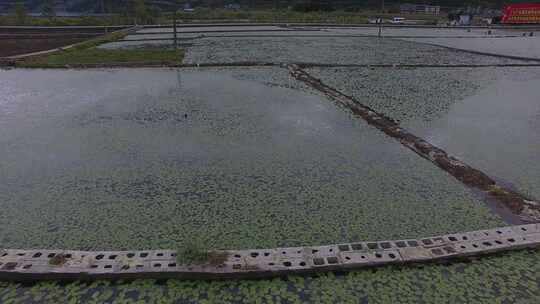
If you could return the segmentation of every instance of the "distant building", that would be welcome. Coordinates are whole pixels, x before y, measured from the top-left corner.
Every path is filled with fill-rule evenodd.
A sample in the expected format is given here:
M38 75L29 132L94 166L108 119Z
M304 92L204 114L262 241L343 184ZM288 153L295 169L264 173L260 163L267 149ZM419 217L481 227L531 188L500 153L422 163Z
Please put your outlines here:
M231 10L237 10L241 9L241 8L240 4L236 3L230 3L232 4L227 4L223 7L226 9Z
M440 13L440 6L427 5L421 4L413 4L408 3L400 5L400 9L401 13L407 13L411 14L418 13L428 14L435 15L439 15Z
M471 14L460 14L459 17L459 25L471 25L474 16Z

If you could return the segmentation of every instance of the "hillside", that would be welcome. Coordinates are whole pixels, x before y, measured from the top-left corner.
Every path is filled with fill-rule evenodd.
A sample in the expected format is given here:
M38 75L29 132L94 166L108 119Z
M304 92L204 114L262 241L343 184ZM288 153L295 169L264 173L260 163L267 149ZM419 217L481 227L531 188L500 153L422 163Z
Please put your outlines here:
M183 3L188 2L195 6L200 5L215 7L222 7L227 4L233 3L237 3L244 7L252 6L255 7L266 8L275 6L284 8L289 7L301 2L322 3L329 3L336 8L366 7L379 8L382 0L294 0L292 1L280 0L178 0L145 0L147 6L150 6L164 10L170 10L174 4L181 8ZM51 0L55 2L55 10L58 14L67 13L107 13L120 12L131 6L135 0ZM430 1L416 0L385 0L386 8L395 7L401 3L428 3L445 7L460 7L470 5L478 5L496 7L500 7L507 3L540 3L540 0L434 0ZM39 13L43 4L46 0L23 0L28 11L32 13ZM5 14L11 12L15 3L22 0L0 0L0 13Z
M107 13L120 11L122 8L126 7L129 0L53 0L55 4L55 10L57 14L70 13ZM46 0L24 0L25 7L29 13L39 13ZM20 2L20 0L0 0L0 13L8 13L12 11L16 2ZM160 2L168 2L166 1L157 1Z

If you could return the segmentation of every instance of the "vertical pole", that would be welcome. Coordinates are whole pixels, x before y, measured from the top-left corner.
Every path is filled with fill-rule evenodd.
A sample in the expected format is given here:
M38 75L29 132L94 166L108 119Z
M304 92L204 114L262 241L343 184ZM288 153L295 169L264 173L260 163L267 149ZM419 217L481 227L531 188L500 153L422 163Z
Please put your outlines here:
M178 48L177 37L177 24L176 16L177 12L176 11L176 7L175 10L173 14L173 26L174 44L174 49L176 50Z
M378 37L380 38L382 35L383 19L384 9L385 3L384 5L384 0L381 0L381 16L380 20L379 25Z

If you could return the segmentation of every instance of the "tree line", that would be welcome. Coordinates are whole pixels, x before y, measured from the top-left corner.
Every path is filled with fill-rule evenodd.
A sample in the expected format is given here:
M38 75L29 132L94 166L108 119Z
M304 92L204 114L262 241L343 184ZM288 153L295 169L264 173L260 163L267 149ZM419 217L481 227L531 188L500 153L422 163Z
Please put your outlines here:
M136 23L145 24L154 22L164 11L169 12L181 8L187 3L194 7L199 6L222 8L228 4L237 4L245 8L272 8L283 9L290 8L297 11L326 11L339 9L344 10L356 10L369 8L380 9L383 0L96 0L83 0L75 1L65 0L64 2L70 11L83 13L82 9L85 8L93 13L109 13L120 14ZM401 4L408 3L438 5L444 7L469 7L502 8L505 4L526 3L540 3L540 0L384 0L386 8L397 7ZM42 15L49 18L55 18L57 0L19 0L13 5L12 12L16 19L18 24L25 24L28 18L27 12L31 9L35 11L37 6Z

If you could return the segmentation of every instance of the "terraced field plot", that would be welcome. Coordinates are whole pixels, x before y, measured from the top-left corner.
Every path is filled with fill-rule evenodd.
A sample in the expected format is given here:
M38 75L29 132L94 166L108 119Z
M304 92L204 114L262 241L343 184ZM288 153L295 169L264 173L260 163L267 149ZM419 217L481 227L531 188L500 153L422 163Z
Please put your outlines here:
M403 40L425 43L442 46L473 51L491 54L496 54L529 58L534 59L540 59L540 38L537 37L540 32L536 32L534 37L528 37L530 33L527 30L526 37L511 37L503 39L495 38L476 39L472 38L459 39L455 38L431 38L427 39L411 38L406 38Z
M0 71L0 243L6 247L33 248L110 249L174 248L193 238L217 248L238 248L303 245L422 236L504 225L502 219L494 214L461 183L311 89L289 78L286 69L269 68L243 69L151 69L71 71ZM390 267L339 274L323 274L311 277L292 276L272 280L213 282L166 280L149 280L62 284L51 282L24 285L0 282L0 302L27 303L102 302L265 303L533 303L540 302L539 251L522 251L468 262L417 267ZM409 70L343 69L309 69L310 73L400 122L408 129L491 173L492 166L481 167L481 149L464 149L474 145L483 124L499 110L512 110L512 134L531 131L534 120L531 83L521 84L521 78L532 82L534 76L495 69ZM275 62L366 63L500 64L518 61L466 54L441 48L391 40L330 38L219 38L198 39L188 50L186 62L196 63L258 60ZM499 81L500 70L530 94L513 110L496 99L488 104L493 111L482 111L482 103ZM513 166L525 156L534 160L534 132L511 143L533 143L518 154L506 146L501 173L506 179L514 173ZM460 108L469 98L477 110L478 124L456 124L470 107ZM520 190L535 191L534 164L524 162L530 187L519 181ZM471 136L465 142L446 141L453 126ZM499 93L516 90L516 83L504 81ZM499 149L498 141L479 138L492 149ZM117 42L115 46L139 43Z
M454 28L434 27L430 28L399 27L384 26L381 33L383 37L410 37L411 39L437 37L440 38L491 38L496 37L511 38L507 36L520 36L525 32L536 31L533 29L520 29L498 28L493 28L489 29L485 28ZM377 36L379 31L378 27L348 27L344 26L342 27L327 28L323 27L321 28L328 32L339 34L345 34L368 35ZM423 41L420 39L416 40L419 41Z
M193 41L193 46L189 47L184 62L193 63L256 61L282 63L303 62L341 64L351 63L360 64L397 64L401 63L432 64L480 64L493 64L510 62L506 59L486 57L480 57L448 50L438 47L390 39L379 40L371 37L361 38L340 37L332 38L305 37L281 38L262 37L256 38L251 37L217 38L204 38Z
M527 68L433 68L399 69L317 68L309 70L313 75L320 78L326 83L356 98L376 110L396 120L416 134L477 168L533 197L540 197L539 153L540 141L538 134L538 119L540 111L537 99L540 93L537 86L540 75L540 70L534 66Z
M11 71L2 73L4 93L2 119L2 243L11 247L128 248L173 247L195 236L215 246L236 248L310 244L352 240L406 237L495 226L503 223L455 180L344 111L288 78L285 70L274 69L180 71L170 70L56 71ZM148 301L173 300L249 303L263 294L268 302L355 302L361 298L376 303L399 298L430 303L476 298L530 299L538 296L538 286L526 282L535 282L537 253L522 252L472 263L411 269L385 268L381 270L351 273L343 277L330 274L305 279L295 277L254 282L179 282L171 280L162 285L150 280L130 283L74 283L62 288L54 283L38 283L31 289L3 282L0 298L17 302L64 301L70 298L97 301L136 299ZM47 77L58 86L27 87L20 79ZM433 279L445 277L437 286L437 292L429 293ZM493 286L481 285L486 276L492 279ZM462 289L449 288L447 284L462 284ZM508 289L508 282L516 282L516 288ZM122 90L113 85L122 81Z
M12 90L2 95L13 97L5 100L2 157L3 210L1 240L9 247L22 247L114 249L175 248L188 238L198 237L220 248L239 248L300 245L371 239L415 237L421 234L455 232L461 230L490 227L502 223L459 183L448 175L319 96L305 92L280 69L206 71L140 70L46 72L58 85L30 89L18 80L45 76L45 72L12 71L1 79ZM81 97L74 101L74 87ZM110 84L123 83L120 90ZM93 79L91 87L84 80Z
M520 63L521 61L473 55L415 42L416 40L407 41L387 38L381 40L374 37L360 37L375 34L374 28L330 28L257 26L251 27L218 26L214 27L190 27L177 29L180 42L187 49L184 63L191 64L245 62L250 61L280 63L305 62L323 64L454 64L493 64ZM121 41L104 44L100 48L136 48L153 47L170 48L173 40L157 40L139 41L143 39L173 39L172 28L153 28L139 30L136 35L128 35ZM405 29L385 29L384 33L390 35L406 35L422 37L427 35L468 36L488 36L483 32L475 31L471 33L461 30ZM495 34L508 35L517 35L515 32L499 32Z

